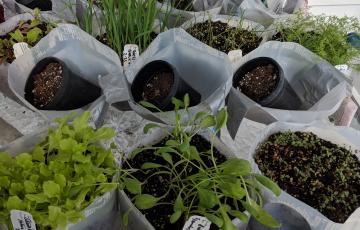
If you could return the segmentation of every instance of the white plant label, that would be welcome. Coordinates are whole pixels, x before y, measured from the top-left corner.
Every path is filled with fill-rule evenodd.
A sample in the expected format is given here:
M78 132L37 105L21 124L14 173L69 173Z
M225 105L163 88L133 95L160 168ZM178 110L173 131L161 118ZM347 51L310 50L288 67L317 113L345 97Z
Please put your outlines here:
M135 61L139 56L139 49L137 45L133 44L127 44L124 46L123 53L123 64L124 70L127 70L130 65L135 62Z
M13 45L14 54L15 58L17 58L23 55L26 51L30 50L30 49L27 43L23 42L19 42L21 43L17 43Z
M242 50L238 49L240 50L233 50L228 53L228 56L231 62L234 63L241 59L243 57L242 52Z
M182 230L209 230L211 225L211 223L206 217L194 215L195 216L191 216L186 222L185 225L184 225Z
M341 71L347 71L349 68L349 66L345 64L341 64L343 65L336 65L335 68Z
M10 215L11 220L13 227L14 230L36 230L36 226L32 216L30 213L24 211L16 210L11 210Z

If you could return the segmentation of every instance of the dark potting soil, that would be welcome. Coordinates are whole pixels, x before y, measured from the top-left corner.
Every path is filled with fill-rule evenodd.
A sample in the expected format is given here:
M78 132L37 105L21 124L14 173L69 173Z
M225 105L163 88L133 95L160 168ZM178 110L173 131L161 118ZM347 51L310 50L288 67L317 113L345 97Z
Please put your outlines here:
M168 70L159 70L152 75L146 84L144 84L142 89L143 91L142 96L143 100L147 101L152 103L159 104L165 99L167 98L169 94L174 83L174 76L172 71Z
M271 135L259 148L255 156L255 160L262 172L267 176L278 183L281 188L290 194L316 209L332 221L339 223L344 223L349 216L360 206L360 162L354 154L346 148L338 146L328 141L321 139L312 133L296 132L286 132Z
M152 195L156 197L159 197L163 195L168 191L170 184L170 176L164 175L165 174L153 176L148 179L146 178L161 170L157 169L140 170L132 173L142 184L142 193ZM150 209L142 210L142 212L150 223L158 230L181 230L186 220L183 217L174 224L170 224L170 217L173 213L173 205L158 205ZM128 169L130 164L133 169L140 169L143 164L147 162L157 163L171 167L163 158L155 155L154 150L145 150L138 154L132 159L122 166ZM194 135L190 144L196 147L199 153L208 151L211 147L210 143L202 137L198 135ZM198 169L181 163L178 168L187 168L186 172L182 178L198 173ZM219 152L215 147L214 149L214 155L216 163L220 164L226 161L226 157ZM177 195L171 192L163 199L159 202L166 202L174 205ZM202 156L201 157L205 164L209 167L213 166L212 162L208 157ZM153 146L159 147L165 145L167 139L165 139ZM181 159L176 155L172 155L174 164ZM135 196L125 190L125 192L131 199ZM217 229L217 227L211 224L211 229Z
M161 3L166 2L170 2L173 7L180 10L190 11L194 11L192 0L168 0L170 1L164 0L157 0Z
M266 64L268 65L259 66L250 71L251 72L246 73L244 77L240 79L236 86L240 91L255 101L259 102L271 94L276 88L278 84L279 80L279 71L277 67L271 64Z
M197 39L206 44L214 48L223 52L227 53L233 50L241 49L244 56L256 48L260 45L261 39L254 32L240 28L230 27L227 23L207 21L205 22L196 24L187 30L187 32Z
M32 93L34 97L34 105L37 107L41 108L47 105L52 102L57 92L61 85L62 75L62 67L59 63L53 62L54 63L49 63L44 69L43 71L38 74L34 77L34 87L32 91Z

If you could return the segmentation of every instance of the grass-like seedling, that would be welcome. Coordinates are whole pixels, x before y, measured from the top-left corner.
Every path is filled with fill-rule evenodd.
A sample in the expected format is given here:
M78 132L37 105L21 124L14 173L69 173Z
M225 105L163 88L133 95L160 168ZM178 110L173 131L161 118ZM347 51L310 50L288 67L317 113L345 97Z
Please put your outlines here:
M122 51L125 44L137 44L142 52L145 50L154 38L153 28L156 17L159 11L156 6L156 0L141 1L127 0L103 0L101 3L100 8L102 8L104 16L104 21L102 22L104 26L108 43L118 54L122 54ZM160 30L162 31L166 27L162 26Z

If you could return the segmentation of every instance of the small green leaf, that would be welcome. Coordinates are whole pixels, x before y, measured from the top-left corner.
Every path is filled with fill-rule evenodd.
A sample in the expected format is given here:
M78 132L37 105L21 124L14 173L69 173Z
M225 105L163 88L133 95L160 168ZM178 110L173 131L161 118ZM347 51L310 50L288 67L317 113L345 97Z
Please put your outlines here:
M3 188L8 188L10 185L10 181L8 177L9 176L0 176L0 189Z
M33 201L39 204L43 203L47 203L48 202L48 198L45 194L41 193L37 194L27 194L26 193L25 198L31 201Z
M254 200L250 199L247 201L241 201L241 202L243 206L257 221L266 226L272 228L276 228L280 227L280 226L279 222L275 219L258 205Z
M139 149L136 149L130 153L130 154L129 158L132 159L138 154L144 151L145 150L141 148L137 148Z
M125 227L129 226L128 225L129 219L129 215L131 211L131 208L129 208L123 215L122 217L122 221Z
M36 184L34 182L27 180L25 180L24 183L25 192L28 193L35 193L36 191Z
M90 141L94 142L95 141L105 140L109 140L115 136L116 135L115 132L112 128L107 127L103 127L101 128L96 130L94 133L92 138L90 138Z
M141 192L141 182L136 179L128 178L124 178L124 183L126 188L130 193L135 194L140 194Z
M149 102L145 101L140 101L139 104L146 108L153 109L154 109L158 111L162 111L160 109L153 104Z
M62 174L55 174L54 179L57 184L59 184L61 188L64 188L66 185L66 179L64 175Z
M190 103L190 99L189 94L185 94L184 97L183 101L184 99L184 108L187 109L189 107Z
M30 154L26 153L22 153L20 154L15 157L16 163L16 164L25 169L31 169L33 165L32 158L32 156Z
M181 144L180 143L179 148L180 152L184 153L189 151L190 147L190 144L187 142L185 142Z
M229 210L228 212L230 215L239 219L244 223L248 223L248 219L249 219L247 215L237 210Z
M74 129L76 133L80 135L84 134L83 131L84 130L89 127L89 121L91 117L91 115L89 111L86 111L79 116L74 119L73 124Z
M143 129L143 133L146 134L148 134L149 130L153 129L154 128L159 128L161 127L157 124L153 123L148 123L150 124L146 124Z
M77 141L71 138L68 138L60 140L59 145L59 146L61 150L69 152L72 151L73 147L77 145L78 144Z
M180 143L178 141L174 140L167 140L165 144L165 145L170 146L178 146Z
M196 121L202 118L208 114L207 112L201 111L202 112L197 112L195 115L194 121L195 120Z
M175 201L174 208L173 206L174 212L179 211L182 213L182 212L184 208L183 200L182 199L181 194L178 194L178 195Z
M60 195L60 186L56 183L53 181L45 181L43 184L43 188L44 194L50 198L55 197L61 196Z
M66 216L64 212L62 212L61 208L57 206L50 206L48 207L49 213L49 221L51 221L55 226L59 226L60 229L66 228L65 227L67 223L67 219Z
M24 41L24 37L20 30L19 29L15 30L13 33L10 33L11 38L15 40L17 42L22 42Z
M166 153L176 153L178 152L174 149L170 147L162 147L160 148L155 152L159 154Z
M184 107L184 103L180 100L174 97L172 99L172 103L173 103L175 107L174 109L175 111L179 110L179 109Z
M270 190L277 196L279 196L281 194L281 190L279 186L274 182L270 179L264 176L259 174L255 174L255 178L263 185Z
M171 165L173 165L172 157L169 153L165 152L161 153L161 155L165 161L166 161Z
M42 30L36 27L28 31L26 36L27 40L28 43L32 44L36 43L39 39L41 34L42 34Z
M218 204L218 199L216 195L217 194L212 191L207 189L199 188L198 187L198 192L199 202L200 206L210 209L214 207L214 206Z
M224 223L223 219L215 215L209 213L205 213L204 216L210 221L214 224L218 226L219 228L223 228L222 227Z
M233 159L229 159L220 165L218 167L222 169L223 173L227 175L241 176L245 176L250 174L251 172L251 166L249 162L245 160L236 158L231 158Z
M216 129L217 132L221 130L222 127L226 124L228 116L228 114L225 108L223 108L218 112L217 116L217 120Z
M32 152L32 156L33 160L41 162L45 162L45 156L44 158L45 153L42 147L38 146L36 146Z
M196 147L194 146L190 146L190 160L194 160L193 159L198 161L202 161L200 157L200 156L199 152L198 152Z
M17 196L10 196L6 202L5 207L9 210L15 209L18 210L23 210L25 207L25 203Z
M228 216L227 218L225 218L223 227L221 228L224 230L238 230L238 229L232 222Z
M148 162L144 163L141 167L141 169L152 169L162 167L162 165L155 163Z
M143 194L136 196L135 200L135 204L137 208L144 210L145 209L149 209L155 206L156 205L160 198L157 198L151 195L147 194Z
M204 129L207 128L215 126L216 123L215 120L214 116L210 115L208 115L204 118L203 118L200 124L200 128Z
M170 223L172 223L172 224L176 222L181 217L182 213L181 211L176 211L171 215L170 219Z
M238 180L237 179L235 183L221 182L219 182L219 187L224 194L225 195L236 198L236 199L240 200L246 195L246 191L245 190L242 186L241 182Z

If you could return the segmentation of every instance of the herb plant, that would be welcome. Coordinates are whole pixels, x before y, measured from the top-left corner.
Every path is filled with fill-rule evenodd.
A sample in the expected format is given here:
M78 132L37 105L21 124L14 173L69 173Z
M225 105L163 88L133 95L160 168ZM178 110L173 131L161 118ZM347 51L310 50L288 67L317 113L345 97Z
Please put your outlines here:
M15 30L4 36L0 37L0 63L7 61L12 62L15 58L13 51L13 44L21 42L26 42L30 48L37 44L40 40L50 32L55 26L52 22L45 22L40 19L40 13L38 10L34 10L34 19L29 21L21 21Z
M344 223L349 216L360 206L360 162L356 156L350 150L319 138L314 133L294 132L287 132L272 134L259 148L255 156L255 160L261 170L264 174L278 183L280 187L290 194L306 203L319 211L331 220L338 223Z
M83 210L93 202L95 198L117 187L117 183L111 182L115 171L113 156L111 150L102 147L97 143L102 140L108 140L114 136L114 131L109 128L102 128L95 130L89 125L90 113L86 112L74 120L72 125L67 125L70 116L55 120L59 124L56 129L50 128L46 139L37 145L31 151L13 157L6 153L0 153L0 223L5 224L10 227L10 211L14 209L27 211L31 213L37 225L37 229L64 229L67 224L79 222L83 217Z
M277 23L275 26L278 33L272 38L275 40L291 42L296 42L310 50L322 58L334 65L346 64L350 64L353 59L360 56L360 49L352 46L347 40L347 34L351 32L360 32L360 24L357 18L352 17L320 16L309 15L307 16L299 12L294 19L290 19L282 23ZM360 65L351 65L357 69L360 69Z
M161 210L164 216L160 217L148 218L156 229L168 229L173 228L173 224L177 224L181 227L188 218L193 215L202 215L206 217L221 229L237 229L230 220L236 217L244 222L248 222L248 216L242 212L246 210L261 223L270 227L279 227L278 222L262 209L261 184L279 196L280 192L279 187L267 177L251 172L251 167L248 161L235 158L227 159L213 146L216 135L227 121L227 113L225 109L219 110L217 117L204 112L199 112L189 121L184 124L181 123L181 115L179 109L184 108L188 113L189 99L187 94L182 101L174 98L172 101L175 106L175 113L176 121L173 129L170 133L166 128L157 124L147 124L144 128L145 133L154 128L162 128L169 136L159 144L138 149L133 152L130 159L124 158L123 166L120 170L120 185L130 196L135 206L148 216ZM197 134L209 128L214 129L210 143ZM123 222L127 223L130 210L123 215ZM153 105L147 102L142 102L143 106L157 109ZM163 213L165 210L170 210L170 213Z

